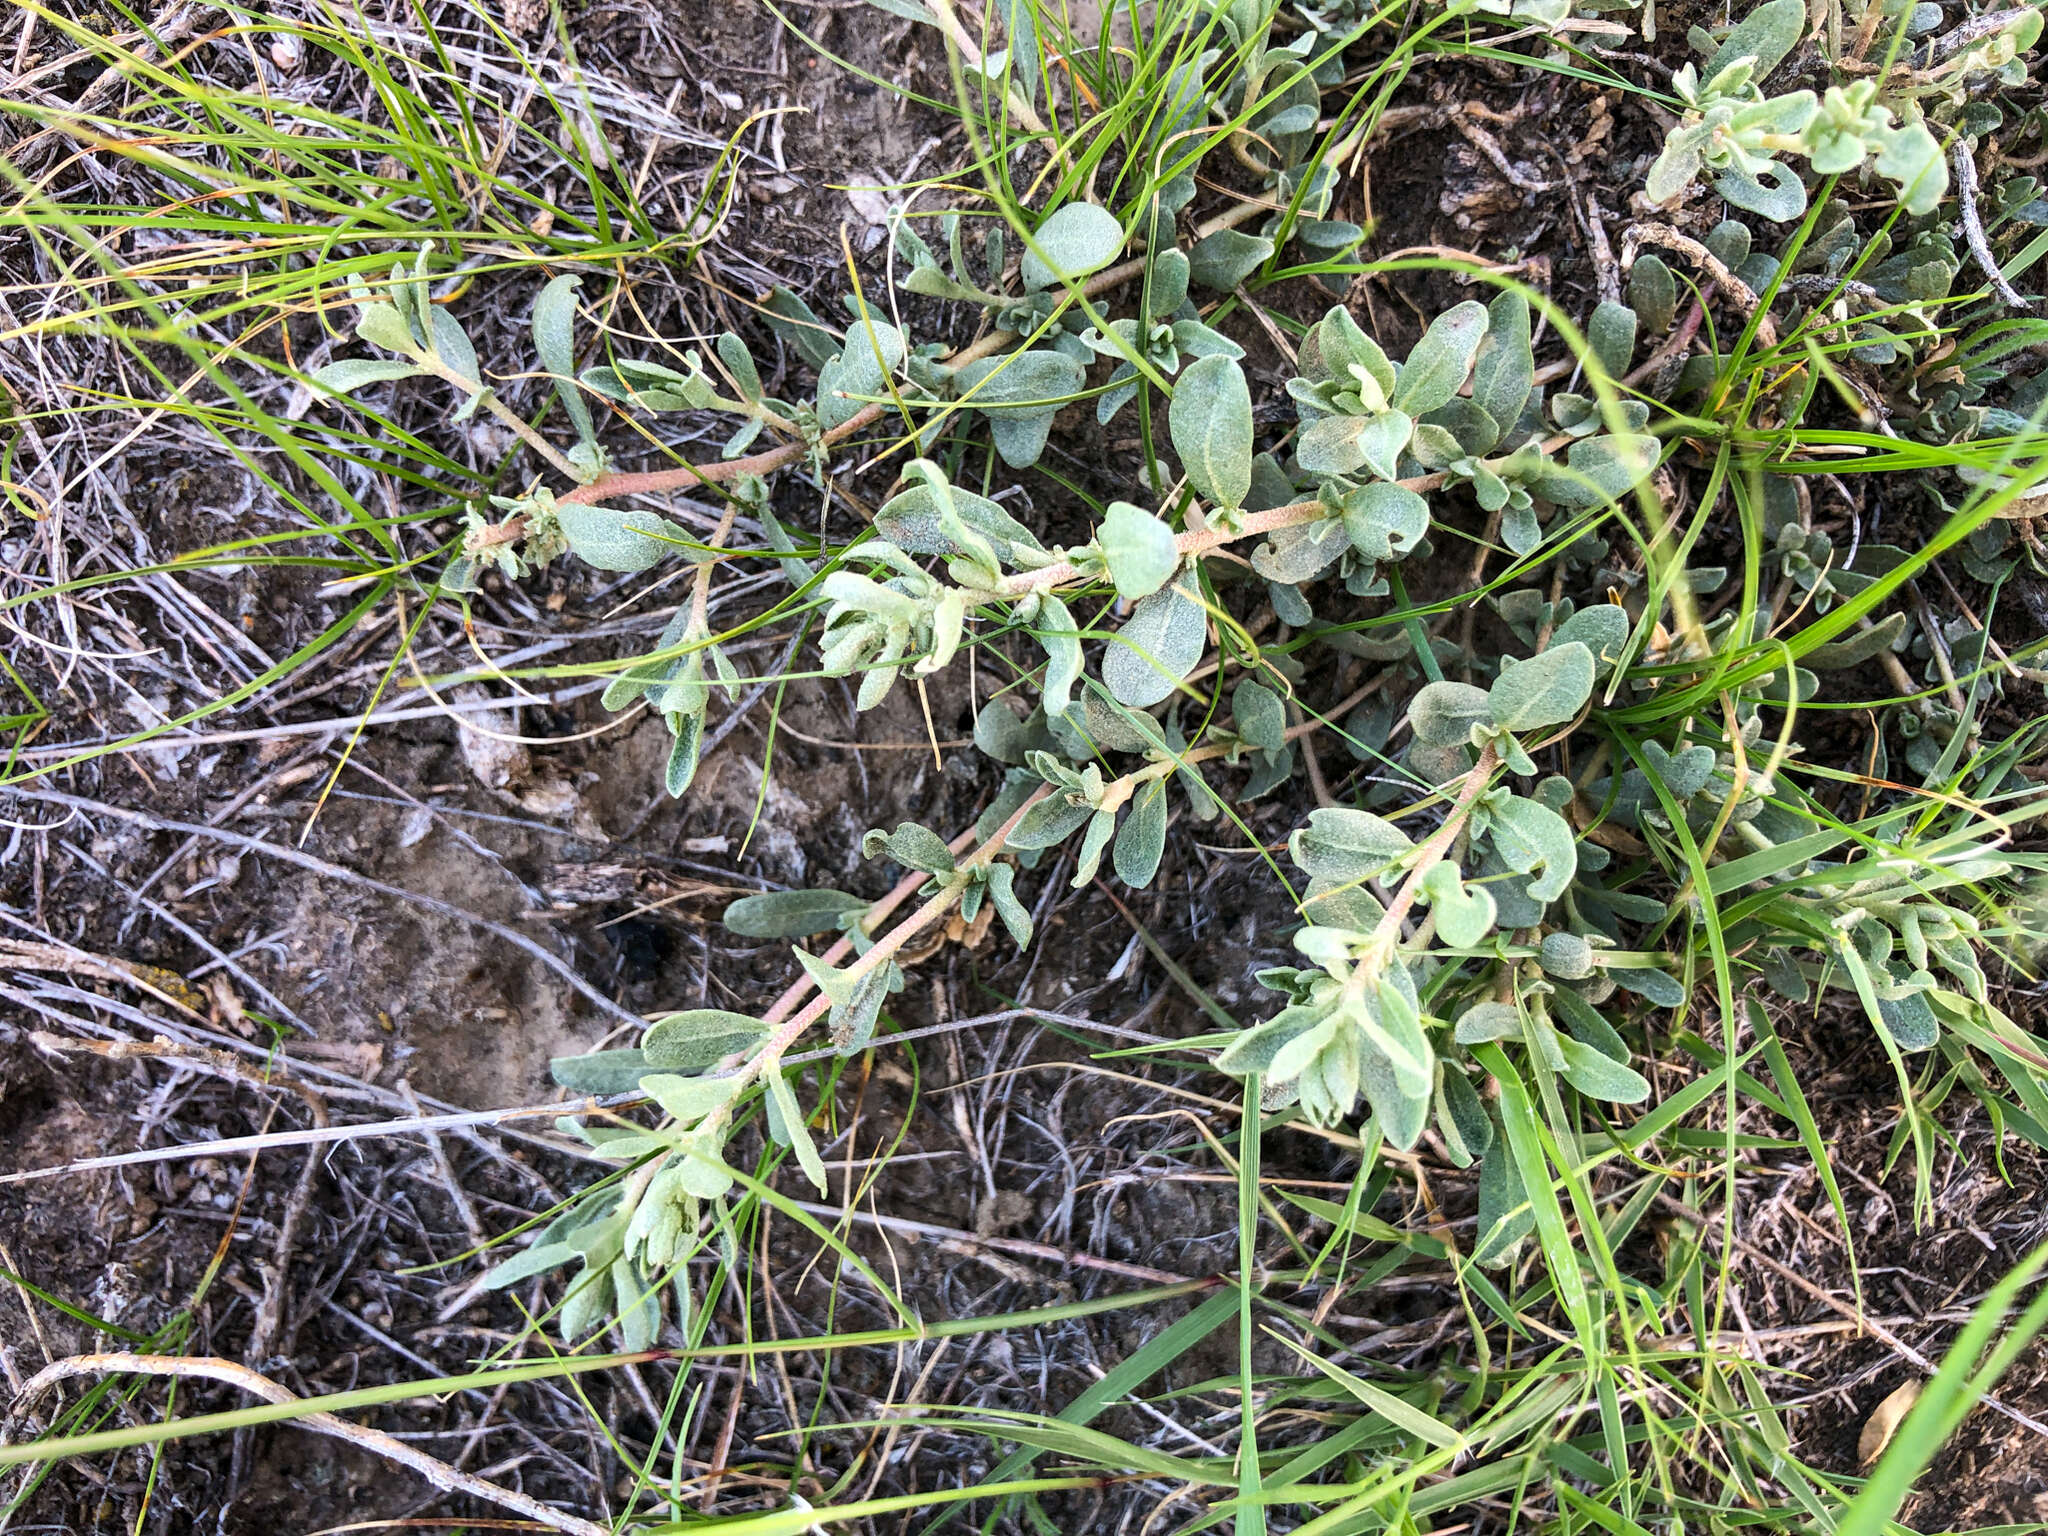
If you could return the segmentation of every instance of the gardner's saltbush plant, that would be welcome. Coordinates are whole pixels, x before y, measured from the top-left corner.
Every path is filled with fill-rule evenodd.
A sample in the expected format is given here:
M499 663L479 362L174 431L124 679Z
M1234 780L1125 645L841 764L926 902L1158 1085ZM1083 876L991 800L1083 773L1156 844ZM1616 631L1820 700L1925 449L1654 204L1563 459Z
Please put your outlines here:
M660 1123L585 1117L573 1129L622 1172L570 1207L494 1281L574 1268L559 1327L570 1339L615 1320L629 1349L653 1338L666 1294L687 1311L687 1258L732 1240L730 1139L752 1123L825 1189L806 1104L784 1060L815 1023L844 1054L875 1041L912 940L955 916L1033 945L1032 890L1054 875L1148 887L1166 862L1175 818L1209 823L1299 780L1302 737L1320 731L1362 768L1291 830L1298 963L1260 972L1271 1008L1236 1034L1199 1041L1273 1113L1405 1150L1432 1133L1452 1164L1478 1167L1477 1260L1508 1263L1536 1220L1500 1087L1612 1114L1651 1095L1635 1049L1645 1017L1687 1008L1697 986L1853 999L1892 1054L1982 1049L2031 1105L1978 955L2011 832L2038 804L2011 751L1982 748L1983 644L1955 679L1961 636L1878 606L1932 556L1819 525L1799 414L1826 380L1859 409L1878 401L1895 446L1979 440L2039 417L2044 389L1999 400L2000 362L2048 338L1952 298L1959 230L1940 218L1977 82L2009 79L2040 30L2028 9L1913 67L1768 94L1795 55L1804 79L1832 64L1801 0L1766 0L1671 79L1679 115L1642 189L1652 205L1705 198L1799 231L1782 246L1734 217L1630 228L1625 288L1574 324L1540 295L1464 266L1471 293L1395 343L1340 299L1364 230L1336 216L1342 162L1370 129L1345 102L1345 51L1369 26L1359 7L1230 0L1162 20L1185 33L1153 116L1114 137L1115 176L1059 176L1035 129L1002 143L1040 156L1056 196L1020 202L1001 185L940 212L895 212L886 253L897 292L854 291L831 316L778 289L762 318L816 382L803 399L769 397L770 368L733 332L657 360L617 356L579 321L576 276L552 280L533 306L533 345L575 439L567 447L512 418L556 476L476 513L441 582L457 595L570 556L610 573L695 562L689 600L603 695L613 710L644 700L674 732L667 791L689 792L714 695L746 681L706 612L713 569L738 554L781 572L811 670L852 681L859 710L988 653L1015 679L973 725L1001 783L973 827L871 830L862 854L906 873L882 900L811 889L746 897L724 913L733 932L792 944L802 977L760 1018L718 1009L670 1014L630 1047L556 1062L557 1080L584 1093L645 1095ZM432 303L427 255L357 298L356 336L383 355L335 361L313 377L334 393L427 374L460 391L459 416L498 405L459 326ZM1793 725L1835 679L1908 667L1948 678L1946 697L1903 682L1891 720L1905 760L1868 765L1927 787L1848 810L1833 768L1808 772ZM1139 436L1143 472L1063 544L1017 489L1072 405ZM858 433L881 439L894 481L862 535L840 546L792 534L773 509L776 471L825 464ZM604 414L724 419L722 459L645 473L617 469L600 430ZM1936 544L2009 571L1997 509L2039 476L2028 460L1983 454ZM1246 293L1310 284L1281 377L1250 362ZM1050 74L983 55L994 132L1053 102ZM725 514L708 538L635 501L677 489L721 494ZM1194 220L1204 164L1246 181L1244 200ZM1703 518L1725 506L1741 569L1702 559ZM1568 6L1517 2L1448 13L1563 25ZM1479 555L1440 603L1413 596L1456 547ZM1870 32L1903 58L1910 29L1887 8ZM1886 203L1875 219L1839 207L1837 181ZM1963 332L1946 372L1920 364Z

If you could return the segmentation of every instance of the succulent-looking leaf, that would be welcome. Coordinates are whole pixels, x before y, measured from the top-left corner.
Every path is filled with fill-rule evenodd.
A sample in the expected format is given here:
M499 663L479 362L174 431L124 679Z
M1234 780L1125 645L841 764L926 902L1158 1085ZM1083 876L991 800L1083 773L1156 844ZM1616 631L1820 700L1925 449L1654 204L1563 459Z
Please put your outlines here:
M1004 698L994 698L985 703L977 716L973 732L974 745L984 754L999 762L1013 766L1023 764L1033 736Z
M1220 354L1197 359L1184 370L1177 382L1169 413L1170 434L1176 451L1196 492L1217 506L1229 509L1241 507L1251 485L1253 422L1249 389L1238 361Z
M1207 613L1203 604L1189 593L1194 584L1193 574L1186 574L1164 589L1141 600L1107 648L1102 663L1103 680L1117 701L1133 708L1145 708L1164 700L1201 659L1207 638Z
M894 860L907 868L935 874L951 874L956 867L954 858L944 839L929 829L915 822L902 822L892 834L873 829L863 840L863 857L876 858L885 852Z
M426 370L409 362L378 359L345 359L326 364L308 376L310 382L319 388L338 395L345 395L370 384L419 376Z
M1222 1072L1242 1076L1268 1073L1280 1051L1318 1024L1322 1016L1318 1011L1304 1006L1285 1008L1272 1019L1247 1029L1234 1038L1217 1057L1216 1066Z
M1437 1107L1437 1125L1456 1166L1465 1167L1486 1154L1493 1142L1493 1127L1480 1098L1463 1072L1452 1066L1440 1065Z
M802 1113L782 1071L773 1069L766 1074L768 1092L776 1109L782 1132L806 1176L820 1194L829 1194L826 1172Z
M960 369L953 380L966 403L986 414L997 451L1010 468L1029 468L1043 451L1054 417L1062 405L1082 388L1085 376L1081 362L1058 351L1032 350L978 360Z
M648 569L667 556L682 553L690 538L683 529L650 512L605 504L558 503L556 513L559 527L571 551L586 563L602 570L632 572Z
M1502 1137L1496 1136L1480 1164L1479 1201L1474 1257L1482 1266L1495 1267L1511 1261L1517 1248L1533 1229L1534 1215L1510 1147Z
M1389 404L1413 418L1443 406L1458 394L1470 371L1490 318L1487 308L1469 299L1436 318L1416 345L1400 371Z
M1504 1039L1520 1039L1522 1034L1521 1016L1512 1005L1494 1001L1485 1001L1473 1005L1458 1017L1454 1032L1457 1043L1471 1045Z
M700 712L670 715L669 720L674 736L664 773L664 786L670 798L678 798L685 793L694 778L701 755L704 715Z
M552 1058L549 1073L556 1083L574 1093L604 1095L632 1092L651 1069L642 1050L636 1047Z
M1480 944L1496 921L1496 907L1490 892L1483 885L1463 883L1456 865L1447 859L1432 866L1423 878L1422 891L1428 898L1436 919L1436 932L1444 943L1454 948L1471 948Z
M1561 931L1544 935L1540 945L1539 962L1546 973L1568 980L1581 980L1591 976L1595 968L1593 948L1589 941L1581 935Z
M1531 347L1529 310L1526 298L1517 290L1507 290L1488 304L1488 322L1474 363L1471 400L1496 423L1508 428L1520 417L1534 382L1534 362Z
M480 386L480 373L474 345L458 320L445 306L433 306L430 310L431 337L435 354L442 364L461 379Z
M668 1015L649 1027L640 1046L651 1069L670 1072L702 1071L758 1042L770 1034L770 1027L748 1016L723 1010L691 1010Z
M666 1113L685 1126L694 1125L705 1116L729 1103L741 1085L738 1076L718 1078L692 1077L661 1073L652 1073L641 1079L640 1087L654 1099Z
M1323 518L1275 530L1253 550L1250 562L1255 572L1269 581L1292 589L1321 575L1341 558L1349 542L1342 519ZM1312 609L1303 622L1313 621Z
M1486 723L1491 717L1489 693L1469 684L1441 681L1427 684L1419 690L1409 705L1408 716L1416 741L1432 747L1457 747L1469 742L1472 725Z
M1626 293L1627 302L1635 312L1642 332L1656 336L1668 331L1676 314L1678 291L1675 277L1667 263L1653 253L1640 254L1630 272Z
M763 315L772 329L787 342L794 346L813 369L820 369L842 350L839 339L801 298L786 287L778 285L772 289L763 307ZM719 346L720 355L731 365L722 337Z
M1070 202L1054 212L1038 228L1033 239L1036 249L1027 248L1022 259L1021 277L1027 290L1037 290L1086 276L1110 264L1122 251L1125 240L1123 228L1115 216L1097 205Z
M1030 806L1007 837L1005 846L1020 851L1029 851L1056 846L1061 843L1094 814L1094 808L1084 802L1077 804L1058 792Z
M1640 996L1661 1007L1670 1008L1682 1007L1687 999L1686 989L1680 981L1661 969L1628 969L1607 967L1604 974L1619 986Z
M1542 873L1527 884L1528 896L1544 904L1558 899L1570 885L1577 871L1576 841L1569 824L1557 813L1535 801L1499 789L1484 798L1493 847L1509 868L1520 874Z
M1047 652L1048 663L1041 689L1042 706L1049 718L1064 714L1069 705L1073 688L1082 674L1084 661L1077 628L1069 611L1060 599L1046 593L1039 600L1039 609L1033 632Z
M1289 855L1296 865L1311 876L1334 881L1358 882L1376 875L1411 851L1414 844L1397 826L1370 812L1344 807L1323 807L1310 812L1308 826L1296 830L1289 838Z
M361 308L355 329L359 339L387 350L414 354L420 350L420 342L414 335L408 322L397 306L390 303L370 303Z
M1623 1104L1640 1103L1647 1099L1650 1092L1648 1082L1628 1066L1614 1061L1605 1054L1569 1036L1557 1036L1557 1044L1564 1057L1563 1075L1574 1088L1590 1097Z
M766 940L791 939L841 931L847 914L864 912L870 904L868 899L832 889L805 889L763 893L738 899L727 906L721 920L729 930L744 937Z
M1585 643L1573 641L1560 645L1554 644L1537 656L1504 669L1488 691L1487 704L1493 723L1505 730L1523 732L1559 724L1574 717L1590 698L1595 672L1593 653Z
M1631 626L1626 610L1613 603L1601 603L1578 609L1552 632L1550 649L1575 642L1584 644L1590 651L1598 669L1604 674L1619 665L1625 650Z
M1191 280L1209 288L1226 292L1233 290L1272 255L1275 248L1271 240L1232 229L1215 231L1197 241L1189 253Z
M498 1290L571 1263L579 1257L577 1250L565 1242L543 1240L495 1266L487 1273L484 1283L489 1289Z
M582 279L574 274L564 274L549 281L535 301L532 322L535 349L543 368L551 375L557 393L582 443L589 444L596 440L593 421L577 380L575 361L574 326L577 309L576 292ZM606 567L614 569L636 569L644 567Z
M1156 873L1162 856L1168 821L1165 779L1153 779L1141 786L1132 799L1130 807L1117 833L1113 850L1113 864L1119 879L1133 888L1142 889L1149 886Z
M1595 309L1587 324L1587 336L1591 353L1609 379L1620 379L1627 371L1634 352L1638 320L1633 309L1613 301L1602 301Z
M1378 562L1401 559L1412 553L1427 532L1430 524L1429 506L1422 496L1397 484L1379 480L1346 493L1342 501L1342 523L1352 547L1364 558Z
M1171 578L1180 560L1173 531L1154 513L1122 501L1113 501L1107 509L1097 537L1106 564L1119 596L1134 601L1153 594Z
M1738 59L1753 58L1755 65L1750 78L1760 84L1797 45L1804 34L1807 8L1802 0L1768 0L1735 25L1702 70L1700 78L1710 82Z
M1286 746L1286 711L1279 695L1265 685L1250 679L1239 681L1232 695L1232 713L1236 733L1241 740L1262 751L1276 752Z
M998 917L1020 951L1028 949L1033 934L1033 924L1029 911L1016 897L1014 889L1015 868L1010 864L999 862L988 866L988 891Z

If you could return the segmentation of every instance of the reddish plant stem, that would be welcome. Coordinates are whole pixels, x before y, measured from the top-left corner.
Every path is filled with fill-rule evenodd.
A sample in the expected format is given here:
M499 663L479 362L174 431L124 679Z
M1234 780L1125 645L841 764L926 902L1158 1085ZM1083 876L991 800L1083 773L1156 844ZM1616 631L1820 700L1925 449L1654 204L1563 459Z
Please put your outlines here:
M1373 940L1390 945L1399 940L1402 923L1418 896L1426 873L1446 856L1469 815L1473 805L1484 790L1499 760L1496 748L1490 743L1481 750L1480 757L1468 774L1445 821L1420 848L1407 876L1374 931Z
M850 965L848 973L857 978L887 961L918 933L949 910L961 895L959 886L949 886L937 892ZM783 1018L813 984L807 975L785 991L763 1020L780 1026L755 1060L771 1064L830 1007L829 999L821 994L785 1022ZM965 869L987 864L995 858L1025 813L1053 790L1050 784L1036 790L992 835L957 866ZM906 875L889 894L869 910L868 923L878 923L931 877L924 872ZM842 937L822 957L826 963L836 963L852 951L851 937ZM971 827L948 845L955 853L973 844L975 833Z
M797 441L742 458L647 472L609 473L561 494L558 503L593 504L635 494L654 494L737 479L749 475L764 475L803 458L808 445ZM1147 263L1141 256L1113 266L1086 279L1079 291L1092 299L1144 273ZM943 365L954 369L996 353L1020 338L1017 333L998 329L949 356ZM881 421L888 407L868 403L846 421L821 435L821 445L833 445ZM1197 233L1205 236L1235 226L1268 209L1264 203L1241 203L1201 225Z

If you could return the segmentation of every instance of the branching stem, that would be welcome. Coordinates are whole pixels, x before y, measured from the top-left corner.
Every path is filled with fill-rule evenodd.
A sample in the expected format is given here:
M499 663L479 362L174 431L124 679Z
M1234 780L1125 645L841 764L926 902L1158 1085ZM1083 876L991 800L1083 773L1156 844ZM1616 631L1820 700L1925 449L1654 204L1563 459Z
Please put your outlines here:
M1407 875L1372 934L1373 947L1390 953L1399 939L1403 921L1419 895L1428 872L1448 854L1479 796L1484 792L1500 759L1492 742L1482 748L1477 762L1467 773L1448 815L1434 834L1420 846L1410 865Z

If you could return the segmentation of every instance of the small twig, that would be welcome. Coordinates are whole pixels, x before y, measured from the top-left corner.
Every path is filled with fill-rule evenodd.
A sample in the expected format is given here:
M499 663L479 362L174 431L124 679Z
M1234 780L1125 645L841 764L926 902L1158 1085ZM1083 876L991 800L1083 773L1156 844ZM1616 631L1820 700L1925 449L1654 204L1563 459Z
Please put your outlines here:
M433 1131L426 1131L425 1137L434 1166L467 1233L476 1247L483 1248L488 1241L474 1208L456 1174L441 1136ZM425 1118L417 1095L409 1081L401 1077L398 1085L400 1094L412 1107L416 1117Z
M1774 324L1767 313L1759 314L1761 298L1704 244L1668 226L1654 223L1639 223L1630 226L1624 233L1621 263L1624 270L1632 268L1640 245L1646 244L1658 246L1684 255L1710 274L1716 283L1748 316L1756 316L1757 333L1767 346L1775 346L1778 339Z
M1025 1239L979 1235L923 1221L807 1201L792 1203L806 1212L839 1220L847 1219L888 1231L904 1233L936 1241L947 1251L975 1257L985 1250L1122 1276L1152 1284L1167 1284L1206 1277L1183 1275Z
M1462 113L1450 117L1450 124L1480 151L1509 183L1521 190L1539 192L1551 190L1555 183L1532 177L1515 166L1509 159L1496 139Z
M549 1528L579 1536L611 1536L610 1528L552 1508L531 1496L456 1469L383 1432L351 1423L331 1413L314 1411L294 1419L296 1426L349 1442L360 1449L411 1470L445 1493L468 1495L514 1511ZM286 1387L238 1363L218 1358L161 1356L115 1352L71 1357L54 1362L25 1383L20 1398L27 1400L72 1377L117 1374L211 1380L236 1387L275 1405L302 1400Z
M641 1095L606 1097L599 1096L483 1111L463 1112L222 1138L85 1158L55 1165L0 1174L0 1186L30 1182L65 1175L207 1157L219 1157L280 1147L325 1145L377 1136L472 1130L522 1120L593 1114L622 1103L639 1102ZM578 1143L549 1141L566 1152L579 1153Z
M1953 668L1949 645L1938 621L1916 583L1909 580L1906 584L1907 593L1927 638L1935 665L1942 679L1945 693L1951 706L1960 717L1966 713L1967 705Z
M2027 311L2033 302L2018 293L2005 277L1990 249L1977 207L1978 177L1971 138L1958 137L1952 146L1951 157L1956 175L1956 193L1967 245L1997 297L2009 307Z
M449 368L430 353L423 352L408 359L430 374L478 398L482 406L544 459L559 473L573 480L580 474L576 466L521 415L503 402L492 388Z

